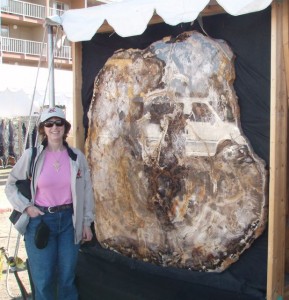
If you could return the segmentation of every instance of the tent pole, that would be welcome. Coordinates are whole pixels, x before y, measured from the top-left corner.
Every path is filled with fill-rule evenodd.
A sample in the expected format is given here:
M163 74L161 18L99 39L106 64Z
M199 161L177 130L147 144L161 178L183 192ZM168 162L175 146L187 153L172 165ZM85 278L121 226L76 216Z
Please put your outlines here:
M285 276L285 245L286 223L287 180L287 143L288 105L286 89L286 76L284 67L283 44L282 28L283 20L283 10L285 7L285 2L273 1L271 15L271 65L270 108L270 168L269 191L269 210L268 233L268 257L267 280L267 300L283 299L284 294Z
M53 26L51 25L47 25L47 32L48 44L47 42L48 48L48 54L49 76L49 107L54 107L55 105L55 95L54 76L54 65L53 40Z

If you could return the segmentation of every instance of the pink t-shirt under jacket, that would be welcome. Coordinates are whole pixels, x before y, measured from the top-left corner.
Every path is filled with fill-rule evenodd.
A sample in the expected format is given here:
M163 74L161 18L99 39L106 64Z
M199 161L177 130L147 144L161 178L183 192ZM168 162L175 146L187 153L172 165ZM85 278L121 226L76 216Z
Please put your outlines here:
M55 206L72 203L72 199L70 177L70 163L68 154L66 149L62 151L53 152L46 150L44 162L41 173L38 179L35 201L36 205L47 207Z

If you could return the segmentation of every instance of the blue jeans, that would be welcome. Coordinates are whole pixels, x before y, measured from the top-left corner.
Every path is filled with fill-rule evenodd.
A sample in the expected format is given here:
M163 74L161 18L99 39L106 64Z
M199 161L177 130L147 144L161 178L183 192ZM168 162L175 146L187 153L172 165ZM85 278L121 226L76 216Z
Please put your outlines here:
M30 219L24 238L32 279L35 291L35 300L50 300L54 299L65 300L65 299L70 300L78 299L78 293L75 284L75 271L79 249L80 245L74 245L74 229L72 221L72 209L65 210L50 214L50 213ZM40 223L41 219L49 226L50 230L48 245L43 249L38 249L35 245L34 238L37 225Z

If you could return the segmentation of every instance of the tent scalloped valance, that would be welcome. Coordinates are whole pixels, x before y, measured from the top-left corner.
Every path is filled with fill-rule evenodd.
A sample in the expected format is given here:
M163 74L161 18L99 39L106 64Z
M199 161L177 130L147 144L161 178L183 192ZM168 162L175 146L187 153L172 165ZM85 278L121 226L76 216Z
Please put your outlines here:
M194 21L206 6L212 3L208 0L124 0L126 1L81 9L74 9L66 11L59 19L58 21L63 27L68 39L73 42L90 40L106 20L119 36L125 37L143 34L154 13L158 14L168 25L176 25L185 22L190 22ZM245 14L262 10L266 8L271 4L272 0L217 0L213 2L218 3L224 10L230 14L235 16Z

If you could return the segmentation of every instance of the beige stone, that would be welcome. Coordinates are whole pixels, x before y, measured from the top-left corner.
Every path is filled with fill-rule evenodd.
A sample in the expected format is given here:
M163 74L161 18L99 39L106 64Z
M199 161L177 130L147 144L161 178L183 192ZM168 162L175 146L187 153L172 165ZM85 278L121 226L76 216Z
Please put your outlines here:
M222 271L238 259L240 254L263 232L267 219L267 176L264 163L254 152L249 142L242 132L239 119L239 108L233 86L235 77L233 52L224 41L214 40L196 32L186 32L177 38L159 41L144 50L131 49L115 53L107 62L95 80L94 93L89 112L89 131L86 147L92 177L96 207L96 233L100 244L128 256L161 265L205 271Z

